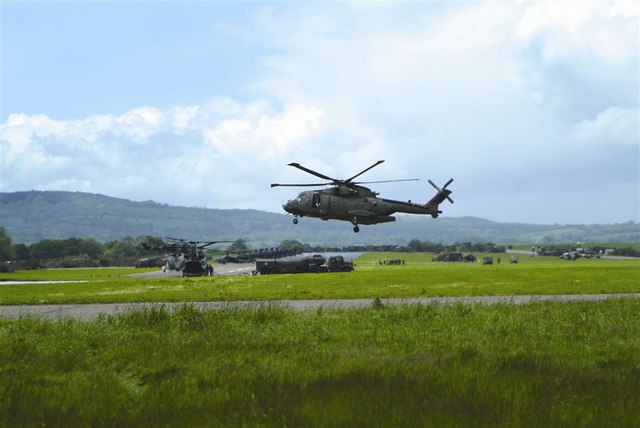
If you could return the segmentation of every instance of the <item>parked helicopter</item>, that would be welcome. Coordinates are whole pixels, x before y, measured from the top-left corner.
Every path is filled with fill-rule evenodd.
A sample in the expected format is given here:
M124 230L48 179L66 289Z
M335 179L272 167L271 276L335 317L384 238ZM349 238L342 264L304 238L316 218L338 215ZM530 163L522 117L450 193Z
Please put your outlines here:
M353 224L353 232L359 232L359 224L368 225L396 221L392 214L398 212L416 214L427 214L435 218L441 213L439 206L445 199L452 203L454 202L449 196L452 192L446 188L454 179L450 179L442 188L436 186L431 180L427 180L437 191L436 195L424 205L401 201L379 198L379 193L359 184L364 184L406 181L417 181L417 179L411 179L359 182L353 180L385 161L380 160L357 174L345 180L335 179L307 168L297 163L292 163L288 165L330 182L314 184L285 184L273 183L271 187L285 186L292 187L333 186L324 189L302 192L292 199L283 204L283 208L289 213L294 215L293 223L298 224L298 217L317 217L323 220L331 219L349 221Z
M166 238L170 242L166 242L159 246L151 246L145 242L141 244L145 249L160 250L166 251L163 271L170 270L181 271L183 276L213 276L213 267L207 263L207 259L203 249L214 244L234 241L210 241L206 242L196 241L189 241L182 239L167 237Z

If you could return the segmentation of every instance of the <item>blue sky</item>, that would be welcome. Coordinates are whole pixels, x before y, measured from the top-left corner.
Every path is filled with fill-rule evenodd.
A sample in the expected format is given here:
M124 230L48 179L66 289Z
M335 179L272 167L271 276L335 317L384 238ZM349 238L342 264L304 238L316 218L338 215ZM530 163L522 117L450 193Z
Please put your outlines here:
M362 178L373 180L420 178L421 182L373 185L385 198L428 201L432 192L425 180L443 183L452 176L455 204L444 207L446 216L479 216L498 221L542 223L602 223L640 221L639 4L635 1L431 2L95 2L1 2L0 191L39 190L86 191L137 200L215 208L253 208L281 212L280 204L295 193L295 189L269 189L270 182L308 182L314 178L285 165L294 161L336 178L349 177L381 158L387 161Z
M147 105L164 108L180 104L204 104L216 96L242 97L243 84L256 77L260 47L242 40L221 26L240 25L252 11L245 5L231 7L220 4L133 3L83 3L8 3L3 5L3 92L2 121L15 112L34 114L44 113L59 120L81 119L94 114L122 114L136 107Z

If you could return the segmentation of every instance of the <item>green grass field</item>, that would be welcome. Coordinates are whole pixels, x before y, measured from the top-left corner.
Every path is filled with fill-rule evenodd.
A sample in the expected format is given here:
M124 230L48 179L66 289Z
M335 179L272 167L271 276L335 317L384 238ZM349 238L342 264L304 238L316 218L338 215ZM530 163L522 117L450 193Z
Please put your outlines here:
M297 312L277 307L246 310L199 311L186 306L172 313L160 308L85 323L71 320L53 322L35 318L0 321L0 426L393 426L640 426L640 299L625 299L596 303L552 303L517 306L395 306L369 309Z
M197 310L187 304L173 312L161 307L85 322L66 319L55 321L29 317L0 321L0 426L437 426L640 426L640 299L624 299L595 303L540 303L524 305L373 306L369 309L296 311L276 306L250 309ZM431 254L367 254L357 260L356 271L349 273L227 277L142 279L125 276L141 270L127 269L44 270L3 274L0 279L67 280L86 282L61 284L0 285L0 304L152 301L263 300L329 298L640 292L640 261L580 260L571 262L554 259L520 257L519 264L509 264L503 254L501 265L431 263ZM405 259L404 266L381 266L378 260Z
M24 271L2 275L0 279L31 280L68 280L85 282L56 284L44 284L0 285L0 304L81 303L159 302L306 299L497 295L608 293L640 292L640 260L617 261L589 259L566 261L550 258L519 257L519 264L509 264L507 255L502 255L502 263L484 266L479 263L431 263L431 254L393 253L368 253L356 260L356 271L347 273L299 274L257 276L220 276L196 278L131 278L126 275L143 271L134 269L81 269ZM397 266L380 265L379 260L404 259L406 264Z

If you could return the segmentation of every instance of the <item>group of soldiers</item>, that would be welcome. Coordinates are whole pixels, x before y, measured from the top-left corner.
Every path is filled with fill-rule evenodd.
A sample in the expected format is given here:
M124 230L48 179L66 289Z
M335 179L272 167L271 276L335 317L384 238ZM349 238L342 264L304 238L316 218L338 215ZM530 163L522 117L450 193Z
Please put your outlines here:
M403 259L391 259L387 260L379 260L379 265L405 265L405 260Z

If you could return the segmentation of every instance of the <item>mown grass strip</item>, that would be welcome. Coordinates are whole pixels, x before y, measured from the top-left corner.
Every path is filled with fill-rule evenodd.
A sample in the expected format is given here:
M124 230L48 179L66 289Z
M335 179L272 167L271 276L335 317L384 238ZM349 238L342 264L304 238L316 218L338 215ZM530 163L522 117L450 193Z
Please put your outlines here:
M347 273L302 274L189 278L131 278L123 274L136 270L121 271L109 269L72 270L65 277L65 271L46 271L20 272L12 276L27 276L31 279L69 279L87 281L82 283L48 284L0 285L0 304L7 305L53 303L109 303L207 301L323 299L338 298L387 298L442 296L559 294L602 293L627 293L640 292L640 261L579 260L571 262L554 259L525 259L517 264L502 263L486 267L478 263L435 263L416 261L397 266L382 266L374 259L367 262L357 262L356 271Z

